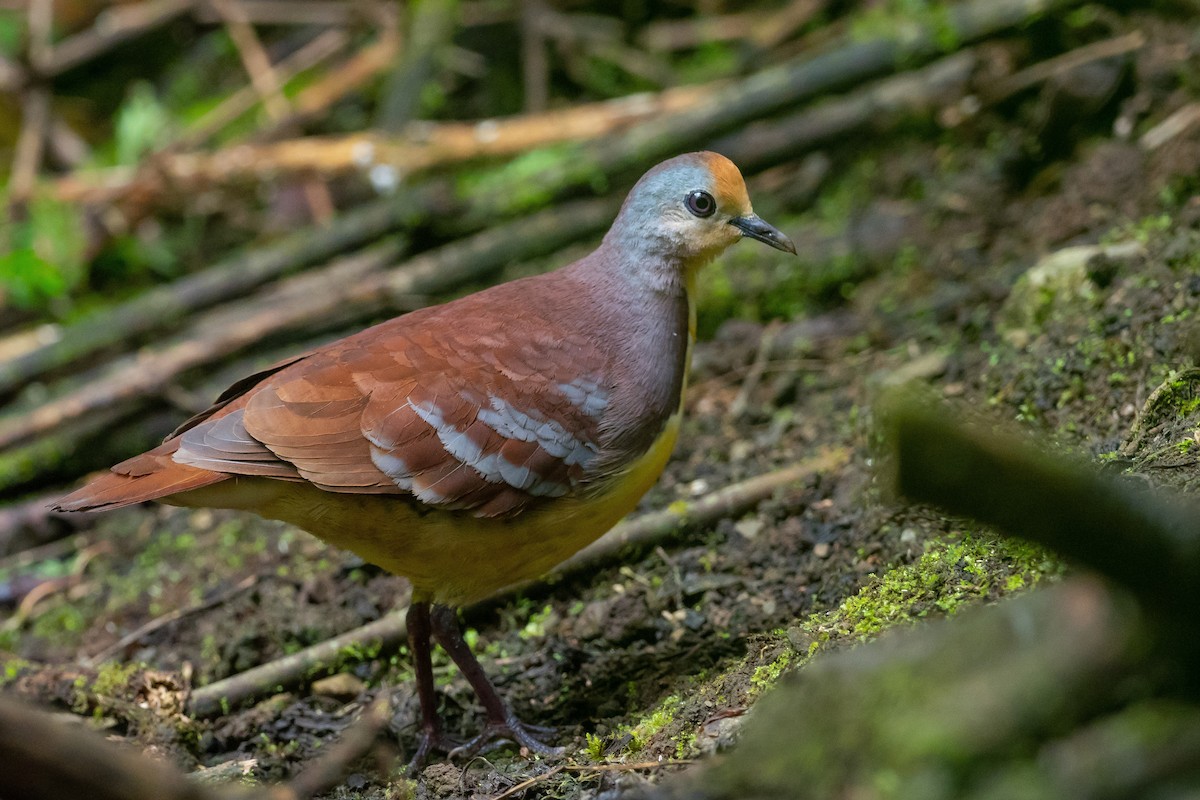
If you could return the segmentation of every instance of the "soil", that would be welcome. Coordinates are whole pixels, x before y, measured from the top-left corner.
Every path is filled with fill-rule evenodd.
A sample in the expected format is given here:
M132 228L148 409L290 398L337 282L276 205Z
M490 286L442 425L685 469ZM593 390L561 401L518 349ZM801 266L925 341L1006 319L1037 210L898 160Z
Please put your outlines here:
M839 446L852 453L846 466L786 490L748 515L691 531L583 577L560 581L509 601L466 610L464 621L485 668L522 719L551 727L572 765L641 764L700 758L729 743L746 711L777 678L821 652L860 641L881 629L999 599L1063 572L1053 556L928 509L910 507L888 492L872 408L886 387L906 380L926 384L947 403L1021 425L1052 446L1188 488L1197 480L1194 357L1199 340L1193 311L1200 299L1200 129L1196 126L1151 152L1113 133L1123 118L1160 120L1190 100L1178 75L1200 75L1193 27L1135 15L1150 43L1126 65L1128 79L1046 156L1034 120L1047 118L1061 93L1032 90L943 130L920 124L888 138L863 137L827 152L834 165L815 207L779 207L763 191L778 175L751 181L758 213L801 239L833 236L846 250L822 263L783 262L745 244L709 270L701 322L712 336L698 346L682 436L671 464L640 509L658 509ZM146 507L106 516L36 563L56 589L15 611L0 631L6 689L91 717L107 733L191 771L245 761L248 780L284 781L326 748L364 705L383 692L394 698L391 733L372 756L355 763L331 798L492 798L559 763L501 749L464 763L432 763L406 784L398 775L414 745L420 719L405 651L348 656L339 683L309 683L207 720L182 714L186 691L324 640L407 603L407 583L293 529L236 514ZM524 797L608 798L679 768L564 770L536 784ZM1032 294L1032 308L1015 306L1020 278L1045 256L1070 245L1127 244L1079 262L1076 281ZM466 740L479 729L482 716L467 684L438 652L434 665L449 733ZM190 610L92 666L81 666L131 630L178 609ZM784 324L757 322L796 281L806 287ZM8 558L5 581L32 574L32 567Z

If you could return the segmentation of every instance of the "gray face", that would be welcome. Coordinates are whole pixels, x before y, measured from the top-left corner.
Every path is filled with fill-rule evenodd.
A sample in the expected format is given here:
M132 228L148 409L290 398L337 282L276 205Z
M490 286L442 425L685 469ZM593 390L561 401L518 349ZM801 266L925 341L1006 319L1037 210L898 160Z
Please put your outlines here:
M631 191L608 237L625 252L656 256L689 266L709 260L741 237L741 233L729 222L734 218L752 213L748 202L743 203L722 194L710 169L699 157L689 154L664 163L647 173ZM690 208L689 197L697 193L703 193Z

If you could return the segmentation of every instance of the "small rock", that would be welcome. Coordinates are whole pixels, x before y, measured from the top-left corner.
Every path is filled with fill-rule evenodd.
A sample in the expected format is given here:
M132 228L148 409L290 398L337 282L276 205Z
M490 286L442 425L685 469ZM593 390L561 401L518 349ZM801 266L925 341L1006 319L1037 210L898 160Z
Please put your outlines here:
M606 623L610 615L613 601L609 599L590 602L569 622L571 634L580 640L588 640L596 638L602 634Z
M745 720L745 711L740 709L728 709L709 718L701 725L696 737L696 746L701 755L711 755L732 745L741 729Z
M754 539L762 530L764 526L762 520L757 517L748 517L737 522L734 526L735 530L741 535L747 539Z
M363 681L350 673L339 673L313 682L311 689L314 695L331 697L344 700L357 697L365 691L366 687Z
M731 463L740 463L745 461L754 453L754 444L747 440L738 440L731 445L729 456Z
M827 542L819 542L813 546L813 552L816 557L824 559L830 555L832 548L831 544Z
M812 635L802 627L793 625L786 630L786 635L790 645L798 653L807 655L813 643L814 639Z

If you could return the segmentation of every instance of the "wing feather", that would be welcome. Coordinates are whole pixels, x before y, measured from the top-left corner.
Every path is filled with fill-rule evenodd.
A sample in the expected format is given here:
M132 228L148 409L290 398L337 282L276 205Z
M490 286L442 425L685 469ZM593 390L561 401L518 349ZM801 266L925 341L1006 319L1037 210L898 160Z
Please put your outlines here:
M177 462L228 473L304 480L328 491L408 495L430 506L466 510L481 516L506 516L577 489L600 450L600 422L606 399L606 358L585 339L573 338L540 323L503 318L483 310L467 324L441 325L433 313L408 315L322 349L266 375L261 383L182 434Z

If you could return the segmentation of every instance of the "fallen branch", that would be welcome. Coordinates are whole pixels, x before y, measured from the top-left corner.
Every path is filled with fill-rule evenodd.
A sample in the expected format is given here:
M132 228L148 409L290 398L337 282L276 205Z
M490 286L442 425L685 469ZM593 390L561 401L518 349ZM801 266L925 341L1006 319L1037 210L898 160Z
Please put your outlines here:
M1195 609L1200 606L1200 532L1194 504L1151 494L1147 489L1097 475L1088 466L1045 455L1021 439L953 421L940 405L921 398L901 397L885 409L887 424L895 439L896 485L900 492L915 501L935 504L955 514L967 515L1017 536L1048 546L1072 562L1092 568L1128 589L1152 614L1166 621L1164 646L1193 666L1200 664L1200 636L1196 635Z
M68 721L0 696L0 761L6 768L0 771L0 796L25 800L154 800L305 800L334 788L355 761L367 754L392 716L386 691L311 764L291 781L278 786L248 789L234 783L211 785L190 779L160 760L153 759L107 741L77 720Z
M402 250L394 241L339 260L325 270L296 276L271 288L261 296L226 305L199 320L164 345L142 351L116 362L105 374L27 412L8 416L0 420L0 450L20 445L102 410L116 414L132 404L144 403L164 390L168 383L182 372L211 362L255 343L267 334L338 311L338 303L332 299L340 287L353 286L394 263Z
M379 313L414 294L445 292L467 281L482 278L511 262L547 254L606 228L617 208L614 200L605 198L566 204L429 251L390 271L384 269L393 263L400 249L391 244L346 259L320 272L297 276L257 297L226 306L201 319L167 343L122 359L106 374L22 414L12 414L0 419L0 450L52 434L56 427L104 410L111 412L162 392L169 383L186 370L209 364L280 331L349 322Z
M690 528L712 524L718 520L742 514L778 493L820 474L835 471L847 462L849 455L846 450L830 450L806 461L723 488L697 501L673 504L667 509L649 513L622 523L554 570L548 579L553 580L596 569L615 560L630 549L648 547ZM188 705L189 713L199 717L211 716L283 686L293 685L334 665L346 648L373 648L384 651L397 647L406 640L406 608L393 611L376 621L298 652L197 689L191 695ZM535 580L516 584L482 603L490 604L512 597L544 582Z
M187 704L188 714L197 717L207 717L225 713L256 697L280 691L284 688L324 674L333 666L337 665L348 648L360 652L363 647L383 652L394 650L406 641L407 633L405 619L407 608L392 611L375 621L294 653L196 689L192 692Z
M380 697L364 710L356 722L347 727L336 742L326 749L298 775L284 785L269 790L270 800L305 800L336 788L353 763L366 754L382 733L392 717L388 691L380 691Z
M0 772L0 796L30 800L74 800L85 797L91 800L228 800L236 796L248 796L192 783L166 765L106 741L77 721L68 724L49 715L0 696L0 762L6 766Z
M54 496L46 495L0 507L0 559L14 553L60 539L84 525L92 523L81 515L72 515L49 510L49 503L59 497L56 492Z
M195 311L243 295L286 274L320 262L392 232L406 221L405 209L387 204L375 204L336 218L329 227L300 231L262 248L231 257L199 273L149 291L119 305L101 309L68 326L54 330L54 337L17 357L0 363L0 396L11 394L29 381L57 369L78 363L103 351L150 332L177 326Z
M1145 150L1152 151L1156 150L1195 127L1200 127L1200 103L1193 102L1183 106L1141 136L1138 143Z
M948 37L964 45L1016 26L1047 12L1078 5L1082 0L977 0L952 7L938 25L916 26L901 39L887 38L843 42L841 46L815 56L798 58L713 90L703 103L672 113L659 114L621 134L570 147L547 159L550 163L534 172L499 169L476 180L473 187L487 186L487 191L471 192L472 186L455 185L450 179L419 188L401 188L388 203L405 208L411 225L435 216L452 214L461 226L472 229L548 204L574 188L593 186L601 176L624 176L756 119L787 110L823 94L844 90L903 66L911 67L939 55ZM362 170L389 170L395 186L404 176L400 169L364 150Z
M121 196L135 190L141 203L185 186L193 190L271 180L284 176L318 176L329 179L349 174L361 174L375 168L390 170L399 179L408 180L424 172L473 159L508 156L551 144L594 140L659 116L699 106L715 91L711 85L671 89L655 94L641 94L541 113L467 123L414 122L399 136L373 131L334 136L313 136L268 143L234 145L215 152L164 153L132 173L126 168L71 175L54 182L52 190L57 200L94 204L120 201ZM294 118L281 120L281 125L313 114L349 88L345 85L332 85L296 97ZM369 74L378 71L384 52L384 48L357 69ZM338 83L348 80L344 69L336 72ZM395 44L390 44L385 52L394 54Z
M226 98L218 105L190 125L179 139L171 143L171 149L197 146L259 104L261 97L255 86L251 85L243 87ZM322 33L276 65L275 69L281 84L286 84L302 73L311 69L329 59L347 46L350 36L342 30L333 29ZM159 170L164 159L170 158L166 153L159 153L149 160L155 165L147 171L154 172ZM137 169L124 168L124 172L129 175L130 183L123 187L127 191L129 186L139 182ZM96 173L88 173L83 179L95 179ZM118 168L112 172L119 174L122 169Z
M197 0L146 0L140 3L116 5L100 12L91 28L57 43L37 65L37 74L44 78L54 77L95 58L131 39L167 24L193 9Z
M993 105L999 103L1017 93L1062 74L1069 72L1094 61L1106 59L1136 51L1145 45L1146 39L1142 31L1135 31L1128 34L1092 43L1035 64L1011 75L992 82L980 89L980 98L984 104Z

